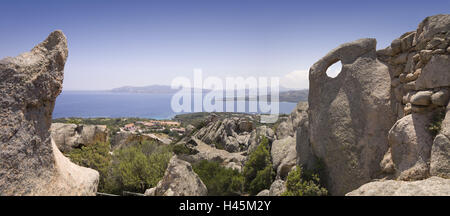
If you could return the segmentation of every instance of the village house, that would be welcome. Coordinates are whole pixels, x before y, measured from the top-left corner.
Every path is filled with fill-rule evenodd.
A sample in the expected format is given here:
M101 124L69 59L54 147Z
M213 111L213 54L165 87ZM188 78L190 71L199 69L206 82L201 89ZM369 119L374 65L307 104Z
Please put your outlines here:
M128 123L130 124L126 124L123 128L124 130L131 131L135 131L136 129L136 125L135 127L134 123Z

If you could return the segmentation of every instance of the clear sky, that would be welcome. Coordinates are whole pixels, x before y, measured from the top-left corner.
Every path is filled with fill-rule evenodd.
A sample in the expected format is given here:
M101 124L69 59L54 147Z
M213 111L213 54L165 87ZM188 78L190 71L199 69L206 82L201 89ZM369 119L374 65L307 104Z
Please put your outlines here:
M103 90L126 85L141 86L155 84L170 84L173 78L180 76L192 77L194 68L202 68L204 76L279 76L284 86L294 88L308 88L307 72L312 64L341 43L347 42L366 37L378 38L378 48L383 48L389 45L391 41L405 32L415 30L419 22L427 16L450 12L450 1L391 1L291 1L275 0L271 1L257 0L180 0L142 1L58 0L54 1L46 0L0 0L0 58L17 55L30 49L45 38L52 30L61 29L67 35L69 46L69 57L65 68L64 90Z

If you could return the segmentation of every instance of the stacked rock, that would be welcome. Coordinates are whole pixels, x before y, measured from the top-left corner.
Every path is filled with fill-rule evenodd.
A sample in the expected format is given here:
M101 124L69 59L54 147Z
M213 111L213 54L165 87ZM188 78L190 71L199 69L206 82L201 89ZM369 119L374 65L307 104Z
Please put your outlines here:
M420 113L429 112L437 108L445 107L448 103L449 98L450 74L450 37L448 15L438 15L427 18L421 23L416 31L406 33L392 42L391 46L379 52L379 54L388 56L384 58L389 66L392 79L391 83L393 90L393 95L397 103L396 110L399 119L411 113Z

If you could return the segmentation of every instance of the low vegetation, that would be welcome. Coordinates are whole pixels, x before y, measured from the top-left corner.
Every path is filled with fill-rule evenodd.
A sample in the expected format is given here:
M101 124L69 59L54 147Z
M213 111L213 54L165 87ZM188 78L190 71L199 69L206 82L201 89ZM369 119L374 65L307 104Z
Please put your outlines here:
M439 111L438 111L434 114L432 119L429 125L428 129L432 136L434 137L438 136L437 135L441 130L441 128L442 122L445 117L445 110L441 110Z
M290 172L287 178L286 185L286 191L281 196L324 196L328 194L327 190L323 187L321 185L319 177L315 172L304 169L303 170L301 166L297 166L296 169Z
M192 155L198 153L198 151L194 149L188 147L184 144L174 144L172 148L173 152L177 155Z
M66 155L71 159L71 161L81 166L88 167L96 170L99 172L100 176L98 188L99 191L103 191L105 187L106 182L106 178L108 175L112 162L112 155L110 154L111 148L109 142L99 142L88 146L84 146L79 149L75 149L70 152Z
M249 158L245 165L243 170L244 182L245 189L251 194L249 195L255 195L261 191L270 188L271 185L275 176L275 173L272 167L272 164L270 156L270 148L268 139L266 137L262 137L259 145L256 150L249 155Z
M100 143L71 151L68 156L72 161L80 165L92 168L98 170L100 174L100 180L98 190L100 192L122 195L122 191L127 191L140 193L144 193L146 189L154 187L163 176L172 154L169 146L161 145L153 141L144 141L134 145L115 150L111 156L109 143Z
M206 186L208 190L208 195L217 196L229 196L242 195L244 188L244 177L236 170L229 168L222 167L218 162L212 162L204 160L193 165L194 170Z

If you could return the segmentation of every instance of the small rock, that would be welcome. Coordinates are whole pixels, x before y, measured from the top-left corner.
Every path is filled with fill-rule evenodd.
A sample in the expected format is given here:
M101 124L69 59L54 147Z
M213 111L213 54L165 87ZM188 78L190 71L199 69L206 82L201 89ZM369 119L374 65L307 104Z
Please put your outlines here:
M420 56L420 60L423 62L428 62L431 58L433 50L422 50L419 52Z
M418 69L413 73L407 74L405 78L407 82L413 81L417 79L420 75L421 74L421 70L420 68Z
M449 98L449 94L448 90L444 90L446 89L442 90L441 90L435 93L431 96L431 100L433 104L440 106L446 106L448 104Z
M409 82L403 85L403 86L405 90L416 90L416 81L412 81L410 82Z
M416 105L426 106L431 104L431 97L433 93L432 91L420 91L413 95L412 94L411 100L411 104Z

